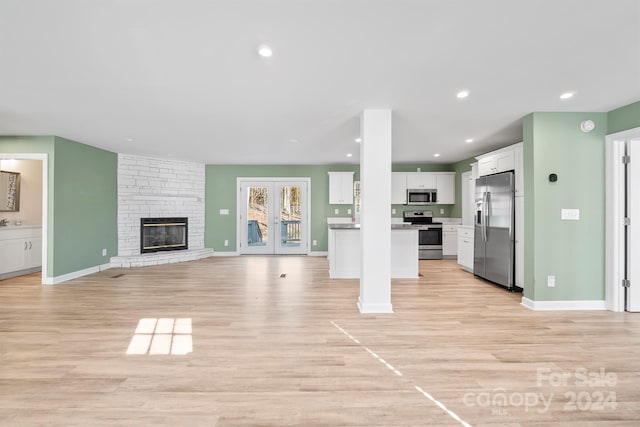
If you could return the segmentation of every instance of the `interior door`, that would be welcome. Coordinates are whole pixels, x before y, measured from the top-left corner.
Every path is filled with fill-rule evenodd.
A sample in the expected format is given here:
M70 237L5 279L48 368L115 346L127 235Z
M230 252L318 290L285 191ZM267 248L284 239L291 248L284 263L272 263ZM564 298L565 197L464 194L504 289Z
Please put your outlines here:
M240 216L239 221L240 233L240 241L239 250L241 254L306 254L308 246L308 214L307 209L308 187L306 181L279 181L260 180L256 181L243 181L240 185Z
M626 186L627 208L626 218L630 218L630 224L626 228L627 243L626 253L627 279L630 280L630 287L626 288L626 311L640 312L640 264L638 260L640 256L640 139L631 139L627 145L627 155L629 155L632 161L627 165L627 181Z

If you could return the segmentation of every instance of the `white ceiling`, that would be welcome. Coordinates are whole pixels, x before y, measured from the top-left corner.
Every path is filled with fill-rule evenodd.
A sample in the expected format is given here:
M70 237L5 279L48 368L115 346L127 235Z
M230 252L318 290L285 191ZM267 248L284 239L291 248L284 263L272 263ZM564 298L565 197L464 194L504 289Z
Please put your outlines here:
M608 111L640 99L640 0L235 0L0 0L0 135L56 135L117 152L213 163L265 163L298 164L358 162L359 115L364 108L389 108L393 110L393 161L450 163L521 139L521 118L532 111ZM264 43L271 46L275 55L267 59L257 56L257 47ZM469 98L459 101L455 94L462 89L470 90ZM574 98L563 101L558 96L567 91L576 91Z

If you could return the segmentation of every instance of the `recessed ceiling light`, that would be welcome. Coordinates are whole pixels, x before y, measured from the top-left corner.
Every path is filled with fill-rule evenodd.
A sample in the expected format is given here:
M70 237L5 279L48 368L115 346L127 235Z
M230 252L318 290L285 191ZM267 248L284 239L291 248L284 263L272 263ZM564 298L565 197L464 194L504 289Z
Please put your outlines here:
M134 140L131 138L126 138L127 143L128 142L132 142Z
M350 157L349 158L353 156L353 154L352 153L348 153L347 152L346 157Z
M362 138L358 138L360 137L356 138L355 137L355 141L356 143L360 143L362 142Z
M473 141L473 139L471 138L469 138L464 141L467 143L472 143Z
M458 92L456 96L458 97L457 98L461 99L465 98L469 96L469 92L468 90L465 90Z
M440 157L440 154L439 153L435 153L434 156L434 157L438 158L436 157Z
M573 92L565 92L567 93L563 93L560 97L560 99L565 100L573 97L575 93Z
M270 57L273 55L273 51L272 50L269 46L265 45L262 45L258 47L258 52L260 56L265 57Z
M297 143L299 142L298 139L293 138L288 141L292 143Z

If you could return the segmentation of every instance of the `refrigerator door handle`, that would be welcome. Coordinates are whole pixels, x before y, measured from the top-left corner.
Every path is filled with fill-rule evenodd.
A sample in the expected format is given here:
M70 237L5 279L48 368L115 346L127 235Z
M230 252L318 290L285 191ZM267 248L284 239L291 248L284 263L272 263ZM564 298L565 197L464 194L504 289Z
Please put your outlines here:
M486 192L486 196L485 198L486 200L484 208L485 217L484 224L484 239L486 243L488 240L488 227L490 226L489 222L490 216L490 192Z

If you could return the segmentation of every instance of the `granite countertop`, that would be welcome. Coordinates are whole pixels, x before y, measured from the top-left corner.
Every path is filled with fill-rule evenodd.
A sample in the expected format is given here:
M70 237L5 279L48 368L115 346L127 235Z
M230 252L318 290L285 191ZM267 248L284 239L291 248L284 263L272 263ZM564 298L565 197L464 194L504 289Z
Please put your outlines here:
M329 224L329 229L356 230L360 230L360 224ZM401 230L405 229L408 230L415 229L411 224L407 224L401 223L403 224L391 224L391 230Z

